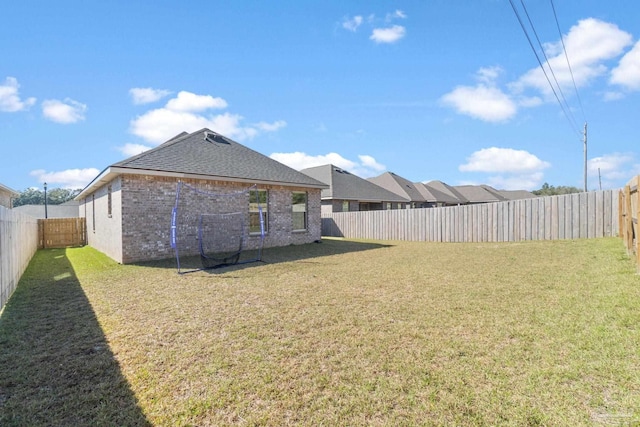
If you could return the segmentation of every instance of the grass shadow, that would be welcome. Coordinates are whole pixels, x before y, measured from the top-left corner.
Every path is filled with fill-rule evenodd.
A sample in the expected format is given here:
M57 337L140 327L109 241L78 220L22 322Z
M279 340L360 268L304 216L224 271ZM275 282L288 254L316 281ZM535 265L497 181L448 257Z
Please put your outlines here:
M33 258L0 317L0 426L49 426L110 425L144 426L151 425L138 406L137 400L110 349L89 301L83 290L64 249L39 250Z
M336 239L323 239L323 240L307 244L265 248L262 253L261 262L243 263L213 269L203 270L212 274L234 271L247 268L254 268L264 263L273 264L287 262L310 262L313 258L370 250L392 247L394 245L368 242ZM136 263L132 265L147 267L176 269L176 258ZM199 256L192 256L188 257L181 257L181 266L183 271L203 268ZM250 250L243 252L241 260L257 259L257 251Z

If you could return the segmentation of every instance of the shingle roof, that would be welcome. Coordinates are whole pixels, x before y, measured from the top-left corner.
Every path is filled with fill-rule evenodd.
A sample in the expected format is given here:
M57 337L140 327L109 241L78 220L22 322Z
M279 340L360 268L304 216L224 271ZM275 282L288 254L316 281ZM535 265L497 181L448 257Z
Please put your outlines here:
M452 198L457 201L455 203L466 204L470 201L462 194L453 187L441 181L437 180L433 180L424 184L430 189L434 189Z
M425 202L427 201L423 194L418 189L414 183L406 179L391 172L386 172L376 177L368 178L369 181L398 195L413 202Z
M217 177L279 183L296 184L317 187L320 183L306 175L234 141L205 128L190 134L183 133L155 148L111 165L116 167L154 171L175 172Z
M305 169L300 171L330 186L329 188L322 190L321 199L352 200L367 202L396 202L405 203L409 200L385 189L365 179L359 177L347 171L333 165L329 164Z
M535 194L525 190L497 190L501 195L508 200L517 200L534 198L539 197L535 195Z
M422 183L415 183L416 187L421 193L427 202L435 203L456 204L462 204L463 202L459 199L449 194L443 192L434 187L429 186L428 184Z
M167 174L178 176L191 176L209 179L263 183L314 188L325 188L326 185L277 161L255 151L228 138L205 128L190 134L183 132L157 147L109 166L75 198L79 200L93 187L115 175L128 172L155 175Z
M507 200L499 194L494 188L492 192L483 186L469 185L462 185L453 187L460 193L471 203L486 203L502 201Z

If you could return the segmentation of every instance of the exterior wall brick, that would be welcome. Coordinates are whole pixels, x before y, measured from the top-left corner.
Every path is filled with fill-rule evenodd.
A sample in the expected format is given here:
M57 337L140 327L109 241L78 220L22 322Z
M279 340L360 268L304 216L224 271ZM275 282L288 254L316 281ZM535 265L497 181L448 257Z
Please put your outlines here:
M177 178L137 175L121 175L121 182L121 237L122 254L120 259L114 257L118 262L127 263L173 257L174 251L170 245L170 226L172 209L175 205L177 184ZM263 247L286 246L284 245L309 243L321 239L320 189L312 189L278 186L258 186L269 191L268 210L268 230ZM292 206L291 197L292 191L306 191L308 195L307 210L307 230L293 232ZM249 184L218 181L182 179L185 183L207 192L226 193L241 191L247 188ZM195 216L208 213L207 204L212 201L205 195L191 199L188 209ZM251 236L245 241L247 249L256 248L259 242L259 236ZM88 236L92 233L89 217L89 209L87 212ZM109 238L96 230L96 238L107 239ZM93 239L96 244L89 243L102 251L97 245L108 246ZM216 203L239 203L226 201L223 197ZM248 210L248 195L243 208ZM96 205L96 209L106 209L106 206ZM197 247L192 247L193 253L197 253ZM101 224L96 219L96 228Z

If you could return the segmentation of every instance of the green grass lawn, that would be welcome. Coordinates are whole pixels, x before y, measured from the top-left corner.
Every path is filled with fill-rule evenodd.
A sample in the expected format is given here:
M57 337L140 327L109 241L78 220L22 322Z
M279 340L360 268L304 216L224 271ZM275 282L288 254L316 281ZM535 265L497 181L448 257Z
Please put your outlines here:
M323 243L265 250L265 262L178 276L172 261L121 266L91 248L38 251L0 318L0 425L393 425L640 425L640 280L619 239L543 242L464 244L353 241L324 239Z

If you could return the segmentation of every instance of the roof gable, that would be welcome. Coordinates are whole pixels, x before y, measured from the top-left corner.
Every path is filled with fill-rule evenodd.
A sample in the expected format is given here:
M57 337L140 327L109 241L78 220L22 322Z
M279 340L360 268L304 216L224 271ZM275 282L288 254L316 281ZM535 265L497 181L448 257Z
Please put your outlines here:
M467 198L453 187L441 181L437 180L432 180L425 184L429 189L434 189L455 199L458 203L465 204L469 202Z
M461 200L449 194L443 192L434 187L429 186L428 184L422 183L415 183L416 187L421 193L426 200L426 201L434 203L459 204L463 203Z
M423 202L427 201L423 194L418 189L415 184L408 180L391 172L386 172L376 177L370 178L368 180L396 194L413 202Z

